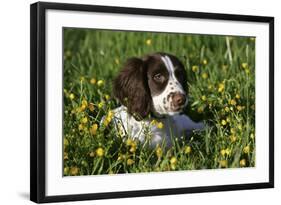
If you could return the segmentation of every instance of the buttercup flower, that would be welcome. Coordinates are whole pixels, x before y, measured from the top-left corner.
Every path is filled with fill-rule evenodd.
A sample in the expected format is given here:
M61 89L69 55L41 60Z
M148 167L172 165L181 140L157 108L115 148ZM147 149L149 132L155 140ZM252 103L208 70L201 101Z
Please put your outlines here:
M245 167L246 165L246 161L247 160L243 159L242 160L241 159L239 163L240 167Z
M90 81L90 83L94 85L95 83L96 85L96 81L97 82L95 78L92 78Z
M146 41L146 45L151 45L152 41L151 39L147 39Z
M226 168L228 163L227 160L222 160L218 163L220 163L220 165L222 168Z
M207 97L204 95L201 97L202 101L206 101Z
M175 165L177 162L177 161L176 157L172 157L170 160L171 165Z
M250 148L249 145L248 145L244 147L243 150L244 153L247 154L250 152Z
M100 87L104 85L104 81L102 80L98 80L97 83L98 86Z
M193 65L192 68L193 73L194 72L198 72L199 68L197 65Z
M230 111L229 107L225 107L225 111L228 112Z
M230 138L231 142L235 142L237 139L237 137L235 135L231 135Z
M208 62L205 58L202 62L205 66Z
M93 135L97 135L96 134L98 127L98 123L97 125L96 123L92 125L90 129L90 133Z
M185 146L184 151L185 154L187 154L191 153L191 147L189 146Z
M100 147L95 150L97 151L95 151L97 156L100 157L104 156L104 149Z
M134 160L130 159L127 159L127 165L129 166L133 164L134 164Z
M71 92L69 96L70 100L73 100L75 97L76 96L72 93Z
M81 121L84 125L85 124L88 122L88 118L87 117L83 117Z
M161 122L160 122L158 123L157 124L157 128L162 129L164 126L165 125Z
M88 107L90 111L92 111L93 113L94 109L94 104L93 103L89 103Z
M243 69L247 69L248 68L248 64L244 62L244 63L241 64L241 65Z
M224 127L227 123L227 121L226 120L222 120L221 123Z
M102 108L104 105L105 104L104 101L102 101L98 104L98 108Z
M75 166L76 167L71 167L70 170L70 174L73 175L73 176L78 174L79 170L79 168Z
M203 74L202 72L202 77L203 79L207 79L208 77L208 75L205 71Z
M240 99L240 95L238 94L236 94L235 97L236 99Z
M229 104L234 105L236 105L238 103L233 99L229 101Z
M225 88L224 83L220 83L218 86L218 92L223 92Z
M161 147L157 147L156 152L156 156L159 158L161 158L163 153Z
M236 107L238 111L240 111L244 108L242 106L238 105L236 106L238 107Z

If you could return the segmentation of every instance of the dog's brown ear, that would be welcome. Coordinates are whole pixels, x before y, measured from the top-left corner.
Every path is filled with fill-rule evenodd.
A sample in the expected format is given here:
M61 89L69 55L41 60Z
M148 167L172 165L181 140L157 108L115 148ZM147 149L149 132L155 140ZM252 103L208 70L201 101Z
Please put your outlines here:
M121 71L114 81L113 86L113 91L114 95L123 105L127 107L129 113L134 116L138 121L144 118L150 113L151 109L151 105L152 101L147 81L147 69L145 63L142 59L136 58L130 58L126 63Z

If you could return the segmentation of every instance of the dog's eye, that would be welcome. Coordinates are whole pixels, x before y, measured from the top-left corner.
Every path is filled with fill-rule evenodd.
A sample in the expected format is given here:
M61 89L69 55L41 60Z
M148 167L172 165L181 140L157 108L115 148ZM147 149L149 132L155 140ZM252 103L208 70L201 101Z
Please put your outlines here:
M162 74L159 73L155 75L154 74L153 79L158 82L162 82L166 79L165 78Z

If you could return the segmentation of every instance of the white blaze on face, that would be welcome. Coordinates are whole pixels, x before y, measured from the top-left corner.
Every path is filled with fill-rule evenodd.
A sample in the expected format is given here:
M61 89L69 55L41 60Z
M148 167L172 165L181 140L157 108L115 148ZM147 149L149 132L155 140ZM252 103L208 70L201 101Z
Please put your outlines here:
M165 114L172 115L180 113L172 111L172 101L171 96L168 100L168 95L171 93L176 93L176 92L180 93L185 94L185 92L182 86L175 76L175 69L173 64L171 60L168 56L161 56L161 59L165 65L168 71L169 75L168 83L167 84L163 92L160 94L152 98L154 106L155 111L158 112L155 114ZM187 98L185 104L186 105L187 103Z

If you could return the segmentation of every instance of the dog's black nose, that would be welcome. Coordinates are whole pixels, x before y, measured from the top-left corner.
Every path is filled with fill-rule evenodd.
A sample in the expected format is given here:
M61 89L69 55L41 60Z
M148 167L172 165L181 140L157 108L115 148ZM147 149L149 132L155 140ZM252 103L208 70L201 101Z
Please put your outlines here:
M172 101L174 105L174 106L179 107L185 104L186 98L186 96L184 94L180 93L174 93L172 96Z

